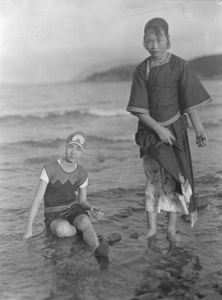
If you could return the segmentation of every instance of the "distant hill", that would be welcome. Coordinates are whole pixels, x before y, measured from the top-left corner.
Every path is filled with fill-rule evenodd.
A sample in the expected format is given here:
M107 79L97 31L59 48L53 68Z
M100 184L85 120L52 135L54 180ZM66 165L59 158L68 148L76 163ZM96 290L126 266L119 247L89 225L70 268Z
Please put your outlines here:
M86 78L85 80L88 81L131 81L133 77L133 74L135 70L136 65L125 65L117 67L102 72L94 73Z
M201 79L222 79L222 55L213 55L211 56L207 56L194 59L189 61L191 66L197 75ZM136 65L125 65L117 67L102 72L94 73L86 78L84 81L121 81L132 81L134 70L135 72Z
M194 59L189 62L191 66L199 78L204 79L222 79L222 55L214 55L212 56L208 56Z

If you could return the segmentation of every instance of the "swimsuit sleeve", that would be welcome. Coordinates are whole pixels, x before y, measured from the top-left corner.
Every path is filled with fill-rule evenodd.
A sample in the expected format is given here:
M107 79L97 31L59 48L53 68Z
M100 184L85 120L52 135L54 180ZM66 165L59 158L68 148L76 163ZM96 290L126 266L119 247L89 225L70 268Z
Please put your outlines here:
M79 188L83 188L87 186L88 186L88 177L82 185L81 184Z
M78 169L79 173L77 174L79 174L78 185L81 189L82 188L88 185L88 173L84 168L79 165L78 164Z
M187 62L184 62L184 64L181 75L179 83L179 99L181 111L183 113L189 113L196 110L200 109L209 104L212 100L210 96L198 79L193 71Z
M146 83L142 75L142 71L141 70L142 68L137 67L137 69L135 70L131 88L131 92L129 102L127 107L127 111L131 113L140 113L149 114L148 94L147 91Z
M48 183L49 183L49 179L47 173L46 174L46 170L47 169L43 168L41 173L40 178L41 179Z

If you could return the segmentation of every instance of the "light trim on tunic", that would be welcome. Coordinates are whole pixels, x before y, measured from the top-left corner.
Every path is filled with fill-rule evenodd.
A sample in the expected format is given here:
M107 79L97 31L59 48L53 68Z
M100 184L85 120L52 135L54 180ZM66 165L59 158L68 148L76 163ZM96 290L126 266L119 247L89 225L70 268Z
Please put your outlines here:
M167 126L173 123L180 118L181 114L182 113L178 112L177 113L175 116L168 120L164 122L158 122L158 124L160 124L162 126Z
M161 60L153 60L151 56L149 58L148 56L149 66L150 68L160 66L169 62L171 58L172 54L168 52L166 53L166 57L165 55Z
M206 106L211 102L213 101L211 97L203 102L194 106L182 110L182 112L178 111L175 116L174 116L168 120L163 122L159 122L157 123L163 126L167 126L173 123L179 119L182 114L190 113L191 112L202 108ZM149 76L150 68L157 67L165 64L169 62L172 56L172 54L168 52L166 52L166 56L165 54L160 60L153 60L152 55L147 58L146 64L145 79L148 80ZM132 114L140 113L145 114L150 114L149 110L147 109L129 106L128 106L126 110Z
M169 62L171 58L172 54L168 52L159 60L153 60L152 56L150 56L147 58L146 67L146 72L145 77L147 81L149 79L149 75L150 69L151 68L155 67L160 66Z
M136 113L140 113L148 115L150 115L149 112L150 111L145 109L132 107L127 107L127 112L128 110L131 114ZM173 123L179 119L181 115L180 111L179 113L178 111L177 114L175 116L168 120L163 122L157 122L156 120L156 122L162 126L167 126Z
M213 101L212 98L210 98L201 103L191 107L184 110L183 109L183 113L189 113L196 110L200 109L204 107Z
M138 113L149 114L149 110L148 110L141 108L128 106L127 109L127 111L133 113L133 112Z

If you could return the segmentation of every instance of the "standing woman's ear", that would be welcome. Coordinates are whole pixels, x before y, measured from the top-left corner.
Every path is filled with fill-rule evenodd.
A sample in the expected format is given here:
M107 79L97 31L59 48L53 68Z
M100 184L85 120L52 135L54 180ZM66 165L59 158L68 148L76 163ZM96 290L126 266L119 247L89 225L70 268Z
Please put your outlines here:
M170 36L169 34L167 37L167 49L169 49L171 47Z
M143 47L147 50L148 50L145 42L145 36L144 34L143 41Z

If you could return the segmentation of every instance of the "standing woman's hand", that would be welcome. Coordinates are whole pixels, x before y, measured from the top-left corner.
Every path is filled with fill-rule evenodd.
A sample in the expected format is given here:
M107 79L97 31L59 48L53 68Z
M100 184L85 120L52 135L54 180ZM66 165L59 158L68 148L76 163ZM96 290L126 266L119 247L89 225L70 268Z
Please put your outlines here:
M197 111L193 111L188 114L189 116L193 126L196 132L196 143L198 147L205 147L207 144L207 136L202 123L198 114Z
M156 132L158 135L160 139L163 143L168 144L172 146L173 144L172 140L175 140L175 137L174 137L169 129L160 125L156 130Z
M207 144L208 143L207 136L204 129L202 131L196 132L196 143L198 147L205 147Z

